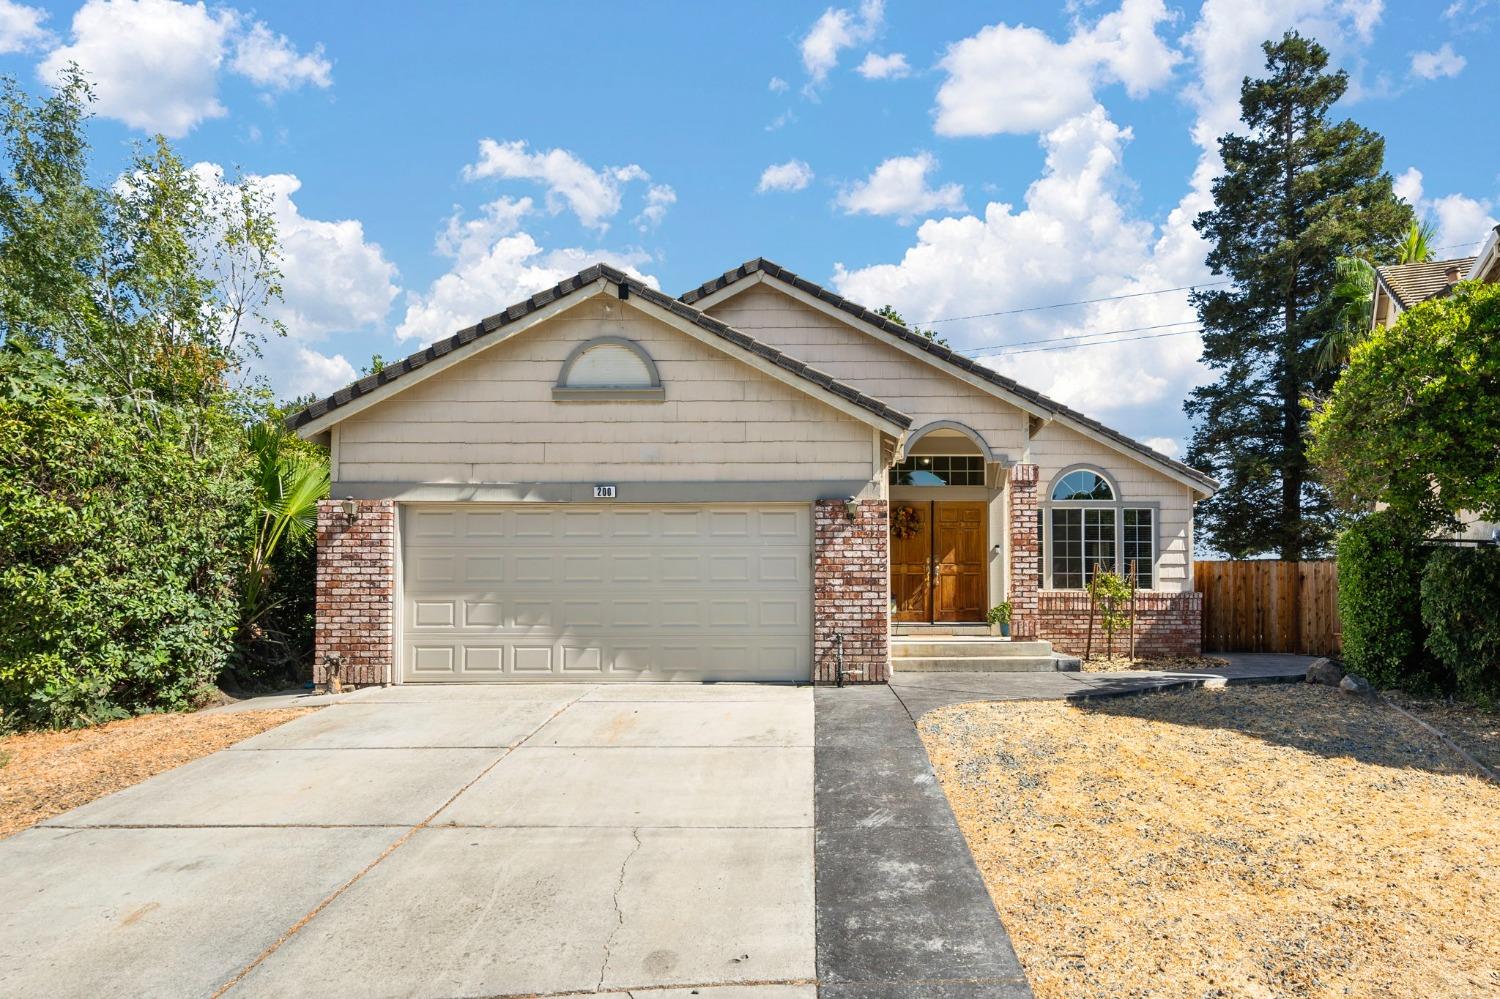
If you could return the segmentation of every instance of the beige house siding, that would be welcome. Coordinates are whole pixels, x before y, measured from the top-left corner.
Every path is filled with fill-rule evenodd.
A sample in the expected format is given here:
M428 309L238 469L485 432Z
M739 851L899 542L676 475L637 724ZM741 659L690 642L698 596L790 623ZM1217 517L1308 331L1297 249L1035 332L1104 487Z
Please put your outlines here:
M784 351L912 417L914 431L935 420L952 420L965 424L982 435L993 451L1020 460L1025 444L1026 416L1021 410L891 346L818 311L765 283L740 293L707 310L709 314Z
M388 398L336 426L336 480L352 482L598 482L869 480L874 473L876 439L872 428L618 301L599 296ZM575 346L601 336L626 337L639 343L655 361L665 388L666 402L558 402L550 396L562 365Z
M1052 423L1041 428L1031 442L1032 459L1039 467L1039 496L1045 503L1057 473L1071 466L1085 464L1099 469L1116 482L1123 502L1128 505L1133 501L1158 505L1159 513L1156 589L1169 592L1191 591L1191 531L1194 498L1187 487L1146 465L1126 457L1116 450L1063 426Z

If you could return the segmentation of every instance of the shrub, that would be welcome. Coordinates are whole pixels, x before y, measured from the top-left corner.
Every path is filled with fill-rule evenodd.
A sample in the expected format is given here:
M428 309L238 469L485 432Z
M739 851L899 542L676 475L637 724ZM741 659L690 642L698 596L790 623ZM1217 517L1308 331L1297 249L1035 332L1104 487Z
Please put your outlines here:
M119 408L74 382L58 360L44 351L11 349L0 352L0 712L14 724L56 727L94 722L133 713L189 707L201 696L226 663L239 613L236 583L241 566L249 488L236 426L215 427L200 413L160 408Z
M1420 584L1425 555L1421 530L1415 521L1386 509L1368 515L1350 525L1339 537L1336 551L1340 614L1343 638L1343 657L1349 671L1364 676L1379 688L1431 689L1442 682L1424 652Z
M1500 702L1500 550L1446 547L1436 550L1427 563L1421 579L1422 620L1428 631L1426 647L1453 675L1459 696L1492 709Z

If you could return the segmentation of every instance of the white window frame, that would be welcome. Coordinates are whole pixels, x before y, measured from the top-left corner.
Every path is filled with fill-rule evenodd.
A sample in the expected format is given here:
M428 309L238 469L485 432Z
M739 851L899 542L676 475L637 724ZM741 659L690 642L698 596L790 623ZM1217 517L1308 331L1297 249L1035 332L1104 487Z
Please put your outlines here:
M1059 509L1108 509L1113 511L1115 530L1113 571L1124 580L1127 566L1124 550L1124 510L1149 510L1152 518L1150 537L1151 549L1149 590L1156 590L1159 581L1158 566L1161 555L1161 521L1160 502L1125 499L1116 479L1096 465L1082 463L1069 466L1058 471L1048 483L1040 503L1042 515L1039 519L1043 535L1041 539L1043 588L1047 590L1059 589L1053 583L1053 511ZM1052 500L1053 492L1065 476L1080 469L1100 476L1109 486L1114 498L1110 500ZM1084 592L1083 588L1067 587L1060 592ZM1084 574L1086 580L1089 566L1085 563Z

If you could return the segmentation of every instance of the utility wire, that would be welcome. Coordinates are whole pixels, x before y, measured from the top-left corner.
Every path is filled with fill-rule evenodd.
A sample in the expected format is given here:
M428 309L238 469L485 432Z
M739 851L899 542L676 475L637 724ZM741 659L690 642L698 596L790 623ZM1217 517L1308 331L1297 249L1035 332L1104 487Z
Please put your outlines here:
M1176 287L1083 300L1034 306L1001 311L918 321L914 325L925 325L974 319L1005 316L1072 306L1122 300L1231 284L1230 280L1223 280Z
M1064 344L1059 346L1033 347L1022 350L1007 351L1003 350L985 356L988 357L1006 357L1037 352L1079 349L1090 347L1184 335L1202 333L1202 327L1197 328L1119 338L1079 344Z
M1004 351L1015 347L1083 339L1144 331L1165 329L1171 327L1198 323L1197 318L1160 324L1103 331L1096 331L1058 337L1052 337L998 344L966 349L959 352L971 356L992 351Z

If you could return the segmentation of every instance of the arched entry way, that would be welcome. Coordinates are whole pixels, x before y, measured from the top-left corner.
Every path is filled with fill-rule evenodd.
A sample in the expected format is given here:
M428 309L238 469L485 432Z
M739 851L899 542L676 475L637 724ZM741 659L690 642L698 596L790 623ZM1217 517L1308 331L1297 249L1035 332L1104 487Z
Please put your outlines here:
M983 622L988 605L990 562L989 533L992 469L997 460L982 437L970 428L953 421L940 421L924 426L910 436L891 472L891 592L895 622Z

